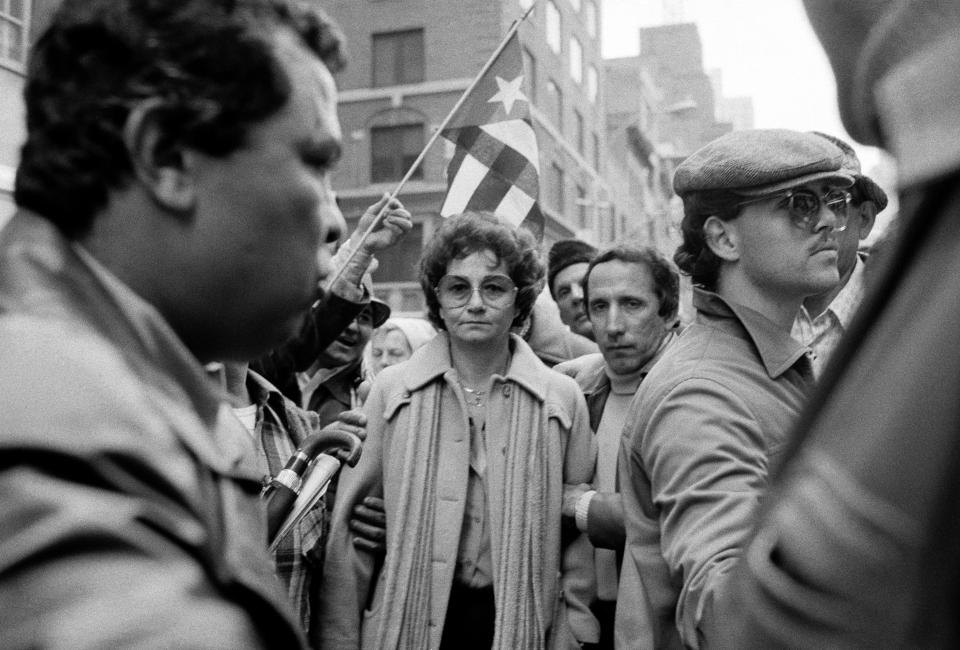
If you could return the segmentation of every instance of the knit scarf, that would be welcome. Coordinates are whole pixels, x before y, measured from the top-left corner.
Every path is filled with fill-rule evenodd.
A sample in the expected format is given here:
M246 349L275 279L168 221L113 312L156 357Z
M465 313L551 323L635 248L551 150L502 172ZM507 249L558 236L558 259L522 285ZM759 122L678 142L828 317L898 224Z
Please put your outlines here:
M490 515L498 518L500 535L491 535L496 609L493 649L498 650L528 649L541 650L545 647L545 635L554 613L553 603L546 603L545 585L556 578L559 567L544 567L541 548L554 543L559 548L559 529L548 521L552 500L559 504L563 470L549 459L562 457L559 436L550 436L544 405L524 390L515 390L506 453L506 464L503 485L487 484L491 504L502 504L498 515L494 506ZM387 532L390 537L386 561L382 625L378 633L377 648L416 649L429 647L432 573L432 544L434 536L438 465L440 409L443 381L435 381L421 391L421 399L414 399L410 407L419 409L410 422L430 425L417 432L409 432L403 452L403 474L396 520L405 524Z

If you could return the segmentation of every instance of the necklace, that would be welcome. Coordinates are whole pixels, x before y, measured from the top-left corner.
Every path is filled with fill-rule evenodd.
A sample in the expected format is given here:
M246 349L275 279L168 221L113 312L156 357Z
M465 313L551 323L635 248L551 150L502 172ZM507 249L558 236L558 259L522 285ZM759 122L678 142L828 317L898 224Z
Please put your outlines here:
M468 405L477 406L481 406L483 403L483 398L487 391L468 387L461 382L458 382L463 390L465 391Z

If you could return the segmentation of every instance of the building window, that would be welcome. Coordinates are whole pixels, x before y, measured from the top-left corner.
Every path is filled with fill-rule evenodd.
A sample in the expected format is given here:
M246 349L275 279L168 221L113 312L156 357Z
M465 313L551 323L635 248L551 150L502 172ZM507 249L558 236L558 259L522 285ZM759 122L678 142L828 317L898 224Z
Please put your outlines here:
M577 208L578 220L577 227L581 230L588 228L588 203L585 190L582 186L578 185L576 186L577 198Z
M594 0L585 0L585 10L586 24L588 33L592 38L596 38L598 33L598 14L596 5Z
M579 40L575 37L571 37L570 42L570 53L569 61L571 78L578 84L581 84L583 80L583 49Z
M546 7L546 39L549 46L555 53L560 54L562 46L562 35L561 15L557 7L552 0L548 0Z
M380 87L423 82L425 77L424 34L422 28L397 32L373 34L373 87Z
M537 63L535 58L530 51L525 48L523 50L523 59L526 78L526 91L529 99L533 104L537 104Z
M563 215L564 209L564 172L562 168L557 162L551 163L551 207L555 209L559 214Z
M587 67L587 93L589 98L592 103L596 103L597 102L599 87L597 68L593 65Z
M0 0L0 65L19 72L24 72L27 56L30 14L30 0Z
M585 155L585 124L583 116L579 111L575 110L573 111L575 123L576 146L578 151L581 155Z
M600 159L601 161L601 146L599 137L596 133L592 134L593 162L592 160L595 171L601 172Z
M376 127L371 129L371 182L388 182L400 180L420 153L424 143L424 128L422 124ZM411 179L422 179L422 165L412 174Z
M562 92L557 84L552 80L548 80L547 85L547 100L548 104L547 109L549 117L558 131L563 132L563 103Z

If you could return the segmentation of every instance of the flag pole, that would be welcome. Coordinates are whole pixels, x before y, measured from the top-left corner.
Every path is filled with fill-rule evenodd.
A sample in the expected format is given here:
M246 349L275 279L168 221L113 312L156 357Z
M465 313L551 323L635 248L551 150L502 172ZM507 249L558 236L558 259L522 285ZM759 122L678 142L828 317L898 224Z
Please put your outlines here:
M395 199L406 183L421 164L428 151L465 101L505 48L520 26L536 6L534 1L529 8L513 23L505 36L468 87L462 94L454 106L441 123L434 131L417 157L410 166L370 225L362 234L356 248L351 250L347 258L327 282L325 287L328 291L341 276L344 270L357 253L363 243L381 223L385 215L390 202Z

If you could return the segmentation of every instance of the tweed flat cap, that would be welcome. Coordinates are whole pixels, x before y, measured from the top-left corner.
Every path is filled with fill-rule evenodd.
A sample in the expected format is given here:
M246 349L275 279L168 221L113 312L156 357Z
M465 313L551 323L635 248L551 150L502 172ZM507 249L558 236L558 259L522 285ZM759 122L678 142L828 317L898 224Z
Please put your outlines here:
M861 173L861 165L855 151L850 144L839 138L822 132L812 131L817 135L828 140L838 147L843 152L843 161L840 168L854 178L854 186L863 198L876 204L878 212L884 210L888 203L888 198L884 190L871 178Z
M832 180L849 187L854 179L842 170L843 154L839 148L818 135L783 129L752 129L731 132L712 141L685 159L677 168L673 180L674 190L681 197L694 192L717 190L729 190L745 196L760 196L815 181Z

